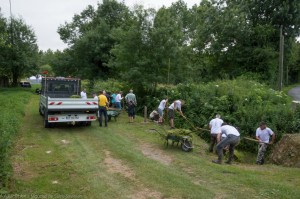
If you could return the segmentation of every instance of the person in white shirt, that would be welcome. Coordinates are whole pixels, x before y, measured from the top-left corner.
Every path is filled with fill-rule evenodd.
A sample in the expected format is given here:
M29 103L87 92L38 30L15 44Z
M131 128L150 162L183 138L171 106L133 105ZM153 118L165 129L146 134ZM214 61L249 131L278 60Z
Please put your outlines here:
M154 110L150 113L149 117L151 120L157 123L159 119L159 115L158 111Z
M275 133L269 128L267 126L265 122L261 122L259 127L257 128L256 133L256 138L259 142L259 146L257 158L256 163L257 164L261 165L264 164L264 157L267 147L269 144L273 144L275 140ZM272 139L270 143L269 139L270 141L270 136L272 136Z
M96 93L93 93L93 98L98 100L98 97Z
M237 146L239 144L240 140L240 134L236 128L232 126L227 124L224 122L221 127L221 132L222 133L218 134L218 142L217 146L218 160L214 160L211 162L218 164L222 164L223 155L223 151L226 146L229 145L229 157L227 161L224 163L230 164L232 163L234 156L234 152L235 146ZM221 137L221 134L225 133L226 137L220 141Z
M122 91L120 91L116 96L115 100L116 108L121 109L122 109L121 102L122 98L123 99L122 95Z
M223 122L223 120L219 118L222 117L218 114L217 113L216 117L209 122L210 134L211 132L210 137L211 137L210 142L209 152L213 152L214 145L217 144L217 137L219 133L220 135L221 131L221 126Z
M174 121L175 111L178 111L181 116L185 118L181 109L181 105L182 106L184 105L184 101L182 100L175 100L168 108L168 114L170 122L170 125L171 129L175 128L174 125Z
M82 99L87 99L86 89L83 89L80 94Z
M161 100L160 104L159 105L157 111L158 109L159 118L158 123L162 123L163 121L163 116L165 107L168 101L168 98Z

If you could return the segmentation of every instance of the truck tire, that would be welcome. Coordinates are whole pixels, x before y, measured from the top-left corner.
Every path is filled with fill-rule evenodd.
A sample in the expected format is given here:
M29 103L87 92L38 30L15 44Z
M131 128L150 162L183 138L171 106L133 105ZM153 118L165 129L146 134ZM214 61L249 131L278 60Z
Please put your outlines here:
M39 113L42 117L43 115L43 114L41 110L41 107L39 107Z
M50 126L49 122L47 121L49 120L44 120L44 126L45 128L49 128Z

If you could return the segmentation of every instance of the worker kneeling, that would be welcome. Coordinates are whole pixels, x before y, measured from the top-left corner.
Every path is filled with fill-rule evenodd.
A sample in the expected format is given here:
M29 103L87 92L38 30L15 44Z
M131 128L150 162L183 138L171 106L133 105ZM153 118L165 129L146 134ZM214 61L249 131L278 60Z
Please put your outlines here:
M226 138L223 139L219 142L218 143L216 147L217 147L218 160L214 160L211 162L218 164L222 164L223 154L223 149L227 146L229 145L229 159L224 163L230 164L232 163L234 156L234 152L235 146L237 146L239 144L240 140L240 134L236 128L224 122L221 127L221 131L222 133L220 134L218 134L218 141L220 140L221 136L221 134L226 134Z
M149 117L152 121L157 122L158 122L159 118L159 113L155 110L154 110L150 113Z

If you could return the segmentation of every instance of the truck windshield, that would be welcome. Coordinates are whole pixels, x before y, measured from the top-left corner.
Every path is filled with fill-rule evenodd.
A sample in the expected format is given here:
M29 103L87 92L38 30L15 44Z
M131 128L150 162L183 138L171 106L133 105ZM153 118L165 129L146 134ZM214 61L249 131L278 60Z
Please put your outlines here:
M44 79L42 81L42 94L43 94L50 97L56 98L63 97L63 98L72 96L73 95L79 95L80 91L80 80L77 79L73 80L53 79L48 79L47 77L46 83Z

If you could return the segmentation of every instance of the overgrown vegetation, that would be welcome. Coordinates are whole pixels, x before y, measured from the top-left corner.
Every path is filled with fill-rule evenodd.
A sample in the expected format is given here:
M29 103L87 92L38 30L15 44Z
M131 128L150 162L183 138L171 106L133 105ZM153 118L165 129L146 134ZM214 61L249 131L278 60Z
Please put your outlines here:
M298 123L299 119L299 110L293 111L291 107L291 98L284 93L271 89L267 86L256 81L241 77L234 80L222 80L208 83L196 84L192 83L188 84L180 84L173 88L161 87L158 91L157 98L145 98L146 103L150 109L156 109L162 97L168 95L171 103L177 99L183 99L186 103L183 110L189 121L188 122L177 114L176 123L177 127L189 128L193 129L192 125L207 129L208 123L217 113L221 114L222 118L227 122L239 128L242 136L255 137L255 131L258 126L260 121L266 121L269 127L275 131L278 141L284 133L298 133L300 129ZM243 142L238 146L249 151L254 151L257 145L254 143L249 143ZM198 132L202 137L208 140L209 134L202 132Z
M0 119L1 117L0 124L0 190L8 188L8 181L11 176L12 172L11 164L10 159L12 143L13 143L16 135L19 131L22 124L23 117L25 116L25 112L24 107L27 103L31 95L32 95L31 90L17 89L0 89Z

